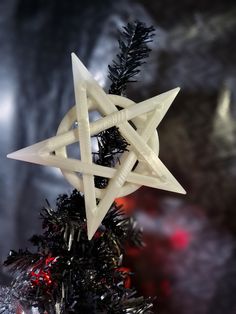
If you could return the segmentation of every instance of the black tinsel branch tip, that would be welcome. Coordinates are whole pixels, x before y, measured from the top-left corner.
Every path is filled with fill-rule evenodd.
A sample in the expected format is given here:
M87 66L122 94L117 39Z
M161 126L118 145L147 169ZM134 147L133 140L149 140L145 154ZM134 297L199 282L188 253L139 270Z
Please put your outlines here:
M109 91L110 94L122 95L125 91L128 82L135 82L134 78L140 71L140 66L144 63L144 59L148 57L151 50L147 44L151 42L154 35L154 30L153 26L147 27L144 23L137 21L132 23L128 23L127 26L123 27L123 32L120 33L119 46L120 51L117 55L117 60L113 60L112 65L108 65L109 72L108 76L111 81L111 85ZM129 145L119 132L118 128L114 127L100 133L96 136L98 142L99 152L94 155L94 163L105 166L112 167L119 161L119 155L128 150L127 147ZM108 185L109 179L97 176L95 176L95 187L103 189Z
M121 32L119 42L119 47L120 51L117 55L117 60L113 60L113 64L108 66L109 72L108 76L112 83L110 88L109 93L119 95L121 95L125 90L128 82L134 82L135 80L131 78L137 75L140 71L139 67L144 63L144 59L148 57L151 50L147 44L151 42L154 35L154 27L152 26L148 27L143 23L139 21L134 21L136 22L126 24L128 25L123 28L123 32Z
M13 272L22 271L23 271L27 270L30 266L38 261L41 257L40 255L36 253L32 253L28 250L24 250L20 249L18 252L11 250L8 256L6 261L4 262L4 266L10 267Z

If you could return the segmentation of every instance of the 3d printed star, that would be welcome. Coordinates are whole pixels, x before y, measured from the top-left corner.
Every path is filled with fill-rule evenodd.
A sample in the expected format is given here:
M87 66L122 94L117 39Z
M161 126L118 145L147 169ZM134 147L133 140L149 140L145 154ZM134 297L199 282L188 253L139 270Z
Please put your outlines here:
M179 91L179 87L137 104L124 97L106 94L75 54L72 54L72 63L76 104L67 114L62 121L58 129L57 135L46 140L10 154L6 157L14 159L60 168L67 180L78 190L84 193L87 222L88 238L91 239L109 209L115 198L126 195L136 190L143 185L184 194L186 192L163 164L158 157L159 149L159 143L156 129ZM91 136L114 126L118 127L120 132L130 145L128 152L123 153L119 163L113 168L98 165L94 164L92 159ZM66 146L79 141L81 160L74 159L67 156ZM110 178L108 186L104 189L95 188L94 175ZM89 112L93 110L99 111L102 117L94 122L89 122ZM70 128L77 120L78 128ZM129 120L135 124L136 130L130 125ZM119 112L116 106L123 108ZM81 173L83 178L79 177L77 173Z

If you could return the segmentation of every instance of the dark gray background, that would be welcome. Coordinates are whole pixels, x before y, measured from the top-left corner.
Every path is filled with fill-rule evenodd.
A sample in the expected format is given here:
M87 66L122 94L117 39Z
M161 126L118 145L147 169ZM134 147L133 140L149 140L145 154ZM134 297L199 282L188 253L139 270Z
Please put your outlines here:
M74 50L106 89L109 85L107 78L107 66L117 51L117 30L124 24L137 18L156 27L156 36L152 46L153 51L139 78L140 82L129 87L127 97L140 101L177 86L181 86L181 91L159 129L161 148L160 157L189 193L185 197L144 188L145 193L133 195L142 211L138 217L150 234L151 230L143 198L151 199L157 214L156 220L157 236L163 235L175 225L180 226L191 233L192 242L186 251L179 253L163 250L164 262L157 264L156 281L163 272L172 276L172 293L159 308L159 313L198 314L236 313L235 302L236 263L235 248L236 217L235 213L236 145L235 128L236 106L235 96L236 6L233 1L175 1L171 0L159 1L106 1L0 0L0 216L0 255L2 262L10 249L28 246L27 240L32 234L40 231L39 210L44 204L46 197L52 204L58 193L69 192L71 188L57 170L5 159L6 154L54 135L60 121L74 101L70 54ZM2 269L1 281L4 285L10 281ZM164 268L171 263L171 270ZM147 254L145 260L152 260ZM142 277L140 268L140 282Z

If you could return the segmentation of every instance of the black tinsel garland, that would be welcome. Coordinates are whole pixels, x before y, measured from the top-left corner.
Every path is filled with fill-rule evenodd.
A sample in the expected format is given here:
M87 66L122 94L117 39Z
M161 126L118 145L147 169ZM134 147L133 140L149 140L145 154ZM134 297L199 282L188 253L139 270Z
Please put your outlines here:
M19 252L11 251L5 265L11 268L16 275L12 288L15 297L26 310L36 306L41 314L46 311L51 314L58 313L107 313L112 314L149 313L152 306L151 300L136 296L136 292L125 285L125 278L131 275L121 267L122 258L124 247L127 242L134 246L142 246L141 233L132 219L125 216L121 208L114 203L92 240L88 242L85 215L84 198L78 191L74 191L70 196L63 195L58 198L56 210L49 207L44 208L41 213L44 231L43 235L32 237L31 241L37 248L35 253L20 250Z
M123 32L120 33L119 44L119 49L120 51L117 55L117 60L113 60L112 65L108 65L109 72L108 76L112 82L109 91L110 94L122 95L125 91L126 87L129 82L135 82L134 78L140 71L140 66L144 63L144 59L148 57L151 50L148 45L152 40L154 29L152 26L148 27L143 23L136 21L132 23L128 23L127 26L123 27ZM98 141L99 153L94 155L94 161L96 164L108 166L112 167L118 161L117 156L127 150L128 145L129 145L119 132L118 128L114 127L99 133L96 137ZM98 188L104 188L108 185L109 179L95 176L95 186Z

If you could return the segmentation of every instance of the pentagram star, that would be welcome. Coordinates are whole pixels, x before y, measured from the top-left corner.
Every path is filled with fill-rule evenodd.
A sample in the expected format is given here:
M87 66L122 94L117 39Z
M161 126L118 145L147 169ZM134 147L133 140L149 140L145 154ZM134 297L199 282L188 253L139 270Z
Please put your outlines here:
M76 105L71 109L61 122L56 136L12 153L7 156L9 158L60 168L65 177L75 188L84 193L87 222L88 238L91 239L114 201L118 197L132 192L143 185L184 194L186 192L164 165L158 157L159 145L156 129L166 113L178 92L179 87L137 104L124 97L106 94L76 55L72 53L72 64ZM92 160L91 136L114 126L118 127L120 132L130 145L129 150L122 155L120 162L113 168L97 165ZM79 141L81 160L67 158L66 147L71 144ZM101 191L95 187L94 175L109 178L109 185ZM89 110L97 110L102 114L101 118L94 122L89 122ZM78 128L71 129L71 126L77 120ZM136 130L129 124L130 120L135 122ZM117 105L124 108L118 112ZM75 174L82 173L82 179ZM135 169L134 168L138 160L138 165Z

